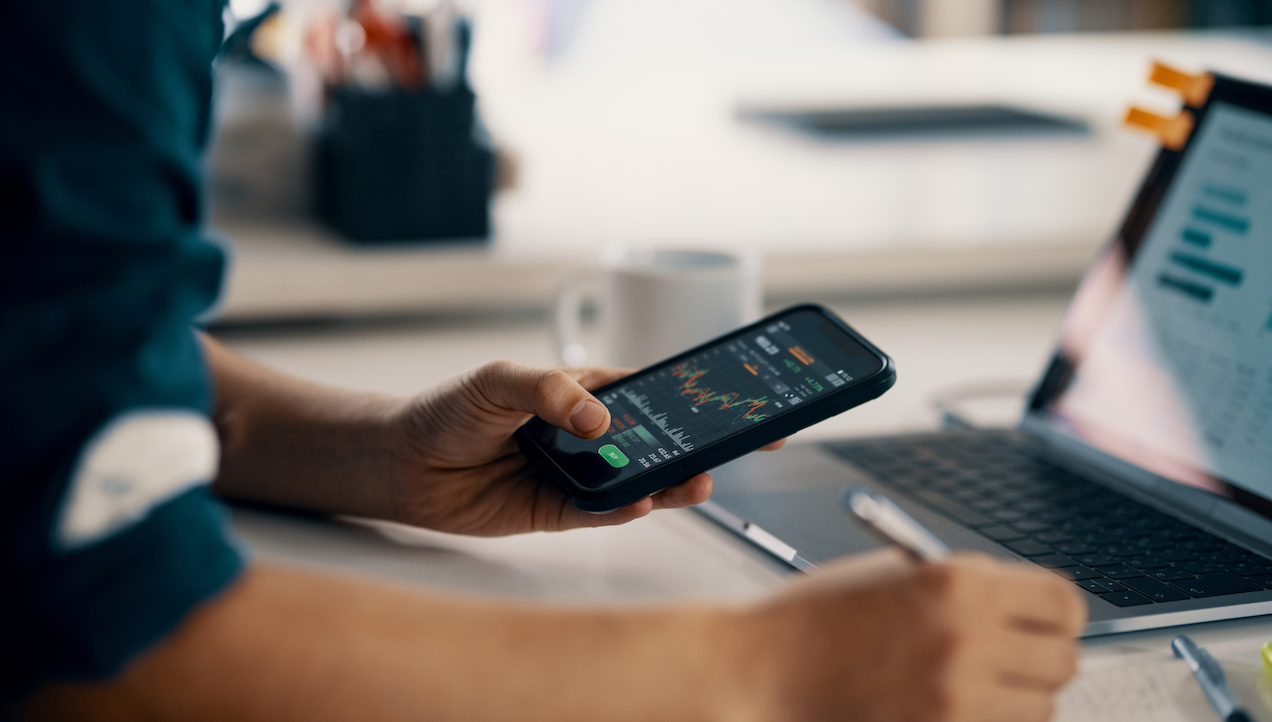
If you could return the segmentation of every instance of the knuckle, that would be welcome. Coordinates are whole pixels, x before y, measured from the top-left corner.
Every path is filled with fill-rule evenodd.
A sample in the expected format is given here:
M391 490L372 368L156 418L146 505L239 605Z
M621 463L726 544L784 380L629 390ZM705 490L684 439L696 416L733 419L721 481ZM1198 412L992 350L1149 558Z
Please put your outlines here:
M548 401L563 388L568 386L572 379L568 374L559 369L550 369L543 372L539 377L535 386L535 397L537 402L542 404Z
M496 379L505 378L512 375L516 367L516 363L507 359L498 359L486 362L477 367L473 375L477 381L485 383Z
M461 378L460 388L466 392L474 402L482 406L501 407L507 405L506 397L509 391L514 389L519 367L518 363L505 359L500 359L486 362L466 372Z

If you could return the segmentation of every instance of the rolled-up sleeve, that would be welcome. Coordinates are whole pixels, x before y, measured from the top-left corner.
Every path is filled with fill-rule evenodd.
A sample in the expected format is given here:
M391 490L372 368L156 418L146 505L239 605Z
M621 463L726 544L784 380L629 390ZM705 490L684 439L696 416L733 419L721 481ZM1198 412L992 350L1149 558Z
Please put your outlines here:
M216 0L43 0L0 5L0 704L10 702L46 680L107 677L173 630L192 609L230 585L245 564L222 509L207 490L218 459L217 437L208 419L214 395L193 324L219 294L226 258L202 232L201 156L208 134L212 61L222 39L222 3Z

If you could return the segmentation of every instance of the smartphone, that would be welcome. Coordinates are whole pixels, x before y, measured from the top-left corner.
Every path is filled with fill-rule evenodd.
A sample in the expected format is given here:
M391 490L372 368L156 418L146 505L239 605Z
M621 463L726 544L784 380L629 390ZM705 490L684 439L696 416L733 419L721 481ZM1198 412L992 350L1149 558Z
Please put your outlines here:
M894 361L831 312L817 305L798 305L779 312L592 391L611 413L611 425L605 434L594 440L584 440L534 417L514 434L520 449L557 483L578 509L596 513L610 512L884 394L896 381Z

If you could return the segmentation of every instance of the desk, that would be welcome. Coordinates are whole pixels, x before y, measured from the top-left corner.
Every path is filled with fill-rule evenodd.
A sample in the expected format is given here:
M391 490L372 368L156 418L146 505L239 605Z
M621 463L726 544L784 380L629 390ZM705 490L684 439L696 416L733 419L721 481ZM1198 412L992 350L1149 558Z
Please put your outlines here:
M234 522L257 558L466 594L564 603L609 604L655 603L688 599L734 601L754 599L784 584L790 572L691 511L665 511L626 526L494 539L464 538L380 523L334 522L239 510ZM793 444L844 435L926 428L934 424L927 400L942 387L990 378L1030 378L1044 362L1067 295L1053 293L837 303L836 310L897 358L899 384L882 399L801 432ZM284 330L242 330L221 334L232 347L280 369L323 382L399 394L417 391L460 369L499 356L542 365L553 361L542 318L525 315L478 318L447 318L389 325L336 325ZM1272 622L1265 619L1198 625L1187 630L1202 644L1215 645L1243 659L1272 635ZM1163 650L1176 629L1093 640L1086 645L1085 662L1115 664L1143 650Z

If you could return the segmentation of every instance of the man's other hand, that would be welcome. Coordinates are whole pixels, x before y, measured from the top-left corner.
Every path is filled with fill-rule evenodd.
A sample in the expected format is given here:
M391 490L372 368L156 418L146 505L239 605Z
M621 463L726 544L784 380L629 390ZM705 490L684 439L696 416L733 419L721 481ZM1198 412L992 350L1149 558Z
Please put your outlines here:
M1077 638L1086 624L1087 610L1072 582L1031 565L995 561L981 555L960 555L943 564L915 564L893 549L853 557L749 611L740 622L741 660L750 660L742 672L761 698L758 718L814 720L850 719L868 722L1042 722L1053 716L1055 693L1075 675L1078 656Z

